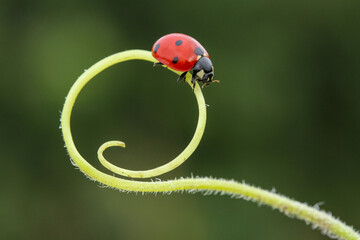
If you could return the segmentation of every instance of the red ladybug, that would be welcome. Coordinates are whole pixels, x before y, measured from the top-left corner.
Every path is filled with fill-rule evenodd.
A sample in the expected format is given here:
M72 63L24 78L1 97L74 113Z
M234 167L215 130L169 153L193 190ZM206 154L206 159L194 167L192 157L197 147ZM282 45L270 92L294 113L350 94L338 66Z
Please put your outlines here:
M160 62L154 65L165 65L172 69L183 72L180 76L178 80L184 80L185 76L188 71L192 70L192 79L191 81L195 88L195 80L203 82L203 87L208 85L212 82L218 82L217 80L213 80L214 74L214 69L210 60L209 55L202 45L198 41L191 37L187 35L179 33L173 33L164 36L157 40L154 44L152 48L152 56Z

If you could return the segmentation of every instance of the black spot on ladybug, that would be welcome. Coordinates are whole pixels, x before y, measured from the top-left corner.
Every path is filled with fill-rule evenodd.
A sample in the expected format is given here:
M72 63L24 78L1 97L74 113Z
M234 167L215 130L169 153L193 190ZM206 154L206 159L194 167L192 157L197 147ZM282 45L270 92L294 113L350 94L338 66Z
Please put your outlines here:
M175 43L176 46L180 46L183 42L182 40L177 40Z
M196 47L194 51L195 54L197 55L201 55L201 57L204 53L204 52L200 47Z
M172 62L175 64L177 63L179 59L177 58L179 57L174 56L176 57L174 57Z
M156 54L160 46L160 43L156 44L156 45L154 49L154 53Z

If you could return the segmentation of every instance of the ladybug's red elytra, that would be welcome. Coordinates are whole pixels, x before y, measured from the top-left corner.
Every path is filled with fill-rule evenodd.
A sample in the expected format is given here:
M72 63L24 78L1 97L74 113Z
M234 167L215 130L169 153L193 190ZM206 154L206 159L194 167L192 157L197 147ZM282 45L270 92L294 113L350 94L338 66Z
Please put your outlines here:
M218 82L217 80L213 80L214 74L214 69L211 60L209 59L209 55L202 45L195 39L187 35L179 33L172 33L162 37L155 42L152 48L152 56L160 62L154 65L165 65L172 69L183 72L180 76L178 80L185 80L186 73L192 70L192 78L191 82L194 89L195 85L195 81L203 82L203 87L208 85L212 82Z

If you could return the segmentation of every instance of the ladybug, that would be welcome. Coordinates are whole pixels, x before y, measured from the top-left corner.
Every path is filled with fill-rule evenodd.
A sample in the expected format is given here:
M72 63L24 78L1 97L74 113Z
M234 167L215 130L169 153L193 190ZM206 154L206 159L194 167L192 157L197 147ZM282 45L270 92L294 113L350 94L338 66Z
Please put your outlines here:
M217 80L213 80L214 74L214 69L211 60L209 59L209 55L202 45L195 39L187 35L179 33L172 33L162 37L155 42L152 48L152 56L160 62L154 64L154 66L159 65L165 65L172 69L183 72L178 79L178 81L185 80L186 73L192 70L192 77L191 81L194 89L196 80L203 83L202 87L209 85L212 82L220 82Z

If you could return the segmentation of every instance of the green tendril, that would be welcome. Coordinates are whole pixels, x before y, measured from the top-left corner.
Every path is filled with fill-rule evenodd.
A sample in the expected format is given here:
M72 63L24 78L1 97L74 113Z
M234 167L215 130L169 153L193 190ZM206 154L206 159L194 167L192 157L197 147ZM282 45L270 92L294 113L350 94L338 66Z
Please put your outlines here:
M270 206L278 210L288 216L292 216L301 219L319 229L326 235L340 239L355 240L360 240L360 235L351 227L316 207L311 207L307 205L280 195L274 192L267 191L247 184L229 180L205 178L183 178L176 180L150 182L130 180L124 179L104 173L95 168L84 159L77 150L72 137L70 125L71 112L77 97L84 86L95 76L102 71L114 64L130 60L143 60L151 62L158 62L152 57L151 52L143 50L129 50L112 55L100 61L87 70L79 77L70 90L66 98L61 118L61 126L66 147L74 165L75 165L86 175L90 178L110 187L124 191L141 192L174 192L178 191L197 192L203 192L206 194L217 193L230 195L238 198L242 198ZM202 137L205 128L206 118L206 108L205 101L200 88L196 82L194 93L197 100L199 112L199 116L196 130L192 139L187 147L176 158L164 165L153 169L142 171L135 171L121 168L112 164L104 158L103 153L107 148L116 146L125 147L125 143L120 141L109 141L100 146L98 153L98 157L103 166L118 175L134 178L146 178L158 176L174 169L183 163L194 152ZM191 81L191 75L187 74L186 79L187 83L192 87ZM181 73L169 69L177 74Z

